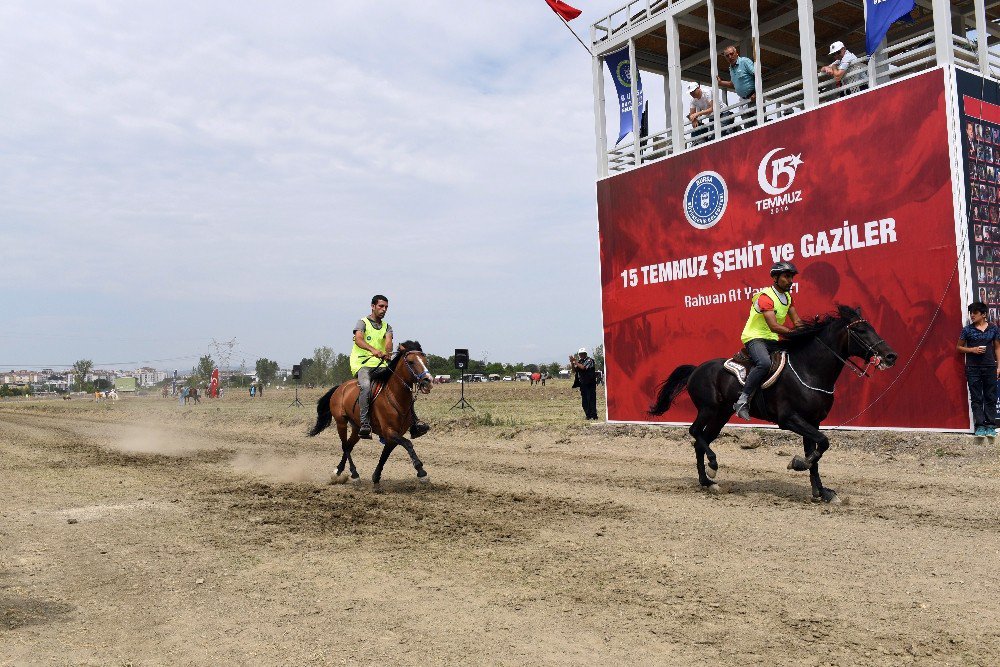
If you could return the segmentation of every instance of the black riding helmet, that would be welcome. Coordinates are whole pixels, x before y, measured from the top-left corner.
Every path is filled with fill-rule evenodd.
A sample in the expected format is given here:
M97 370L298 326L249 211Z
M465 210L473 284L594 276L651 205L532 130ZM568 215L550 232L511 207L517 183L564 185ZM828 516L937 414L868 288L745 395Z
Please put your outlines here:
M794 275L798 274L798 271L794 264L790 262L777 262L771 267L770 274L773 278L774 277L783 273L791 273Z

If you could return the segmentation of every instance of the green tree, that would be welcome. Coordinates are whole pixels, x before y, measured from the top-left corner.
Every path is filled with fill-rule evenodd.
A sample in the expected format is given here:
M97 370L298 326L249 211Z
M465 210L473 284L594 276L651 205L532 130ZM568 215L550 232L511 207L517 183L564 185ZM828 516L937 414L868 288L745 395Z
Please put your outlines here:
M94 381L94 386L95 390L100 391L106 391L112 389L114 385L111 381L103 378L100 378Z
M303 379L305 378L309 368L314 362L312 358L302 358L299 364L300 366L301 376Z
M605 357L604 352L604 347L603 343L596 347L594 351L594 355L595 367L597 371L604 372Z
M561 367L558 362L553 362L547 366L547 370L550 377L558 378Z
M338 353L335 358L331 370L331 384L339 384L348 380L353 376L350 367L350 357L346 354Z
M192 368L192 372L187 382L187 386L197 386L208 383L215 368L215 364L210 355L205 355L200 357L198 364Z
M256 361L256 374L259 381L263 384L269 384L273 382L279 369L279 363L265 358L261 358Z
M334 360L334 351L329 347L323 346L314 349L313 357L307 367L303 367L303 381L309 384L320 385L331 384L331 370Z
M85 389L86 376L90 374L93 369L93 361L88 359L83 359L75 362L73 365L74 385L81 391Z

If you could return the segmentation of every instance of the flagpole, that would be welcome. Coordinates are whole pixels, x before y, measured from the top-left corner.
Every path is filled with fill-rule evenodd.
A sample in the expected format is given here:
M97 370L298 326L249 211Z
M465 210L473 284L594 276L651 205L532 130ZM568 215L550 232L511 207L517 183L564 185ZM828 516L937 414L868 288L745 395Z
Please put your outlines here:
M567 21L557 12L553 11L560 19L561 21L581 45L587 51L588 55L593 56L592 52L569 25Z

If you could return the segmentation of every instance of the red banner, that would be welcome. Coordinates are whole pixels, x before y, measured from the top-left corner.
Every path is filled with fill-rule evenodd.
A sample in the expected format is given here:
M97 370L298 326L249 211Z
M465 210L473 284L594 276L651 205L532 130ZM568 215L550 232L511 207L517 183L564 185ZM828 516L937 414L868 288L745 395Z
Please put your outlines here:
M608 405L610 420L691 422L695 411L685 395L660 419L646 414L658 386L676 366L734 354L741 346L740 334L748 317L752 292L771 283L768 270L774 261L791 260L800 270L793 299L802 318L831 311L835 303L861 307L862 313L901 357L894 368L863 380L845 370L837 384L835 406L824 425L967 429L969 416L962 358L955 351L962 320L943 72L934 71L598 182L598 192Z

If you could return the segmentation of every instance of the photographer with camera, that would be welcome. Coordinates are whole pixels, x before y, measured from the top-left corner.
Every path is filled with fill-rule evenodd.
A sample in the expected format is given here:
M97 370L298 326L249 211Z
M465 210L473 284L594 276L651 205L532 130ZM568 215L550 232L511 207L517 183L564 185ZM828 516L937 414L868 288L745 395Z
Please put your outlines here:
M586 348L580 347L578 354L569 356L570 364L575 373L573 388L580 388L582 406L587 419L598 420L596 405L596 394L597 376L594 360L588 356Z

